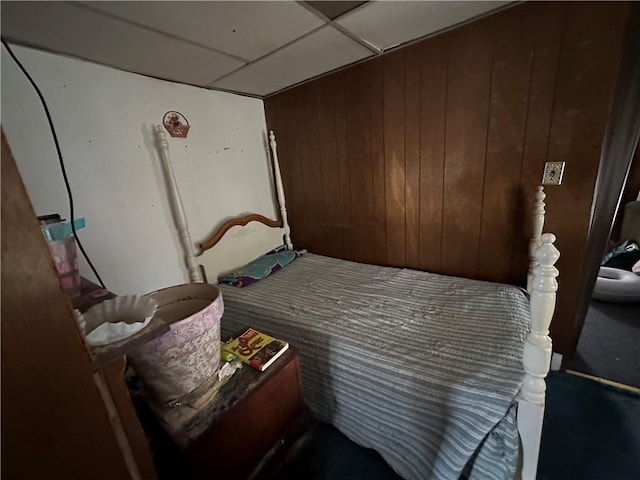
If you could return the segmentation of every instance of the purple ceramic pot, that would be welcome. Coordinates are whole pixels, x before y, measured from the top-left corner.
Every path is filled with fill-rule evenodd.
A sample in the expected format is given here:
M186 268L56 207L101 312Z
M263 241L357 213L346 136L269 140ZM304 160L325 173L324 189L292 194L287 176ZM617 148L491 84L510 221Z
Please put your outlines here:
M158 302L157 316L170 324L169 332L143 345L128 355L128 360L145 386L158 402L165 403L174 401L187 394L213 378L217 373L220 361L220 322L224 309L222 294L216 286L203 283L192 283L167 288L148 294Z

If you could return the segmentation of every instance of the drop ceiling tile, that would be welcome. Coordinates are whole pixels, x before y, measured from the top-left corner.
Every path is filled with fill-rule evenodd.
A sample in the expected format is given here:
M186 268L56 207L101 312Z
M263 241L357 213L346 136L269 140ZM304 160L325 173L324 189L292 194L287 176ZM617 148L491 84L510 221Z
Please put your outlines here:
M503 6L512 2L500 1L383 1L373 2L339 19L337 23L362 39L384 50L421 37L427 35Z
M202 86L243 65L241 61L192 44L171 38L88 10L79 6L60 2L10 2L2 1L2 35L10 40L56 52L67 54L125 70L180 82Z
M286 47L215 82L210 86L229 90L250 93L257 95L266 95L313 77L372 55L372 52L330 26L326 26Z
M101 1L99 2L84 2L87 6L191 41L205 46L249 60L254 60L288 43L322 25L324 21L295 2L269 1L132 1Z

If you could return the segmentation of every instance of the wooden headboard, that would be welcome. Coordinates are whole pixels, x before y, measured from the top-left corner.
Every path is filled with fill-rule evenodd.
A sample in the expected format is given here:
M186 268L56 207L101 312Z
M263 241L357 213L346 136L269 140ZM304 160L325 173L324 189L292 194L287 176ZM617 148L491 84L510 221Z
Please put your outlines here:
M225 274L238 268L261 255L273 249L286 243L284 240L287 236L282 220L272 220L258 214L249 214L230 219L222 224L211 236L199 243L200 251L198 255L198 260L205 272L205 280L210 283L217 283L217 279L221 274Z
M258 214L252 213L229 219L216 229L211 236L198 243L198 252L191 238L179 190L173 172L169 155L169 146L162 124L156 127L156 139L167 187L167 192L178 235L182 246L191 282L203 282L216 283L219 276L234 270L263 254L275 248L283 245L289 250L293 249L288 221L284 191L277 152L277 145L274 133L270 131L269 144L278 202L280 218L273 220Z
M277 152L277 143L272 130L269 135L269 144L280 215L279 219L273 220L258 214L252 213L229 219L213 232L211 236L199 243L200 251L199 255L200 263L204 269L206 280L210 283L216 283L219 276L234 270L263 254L275 248L283 245L289 250L293 249L288 221L285 196Z

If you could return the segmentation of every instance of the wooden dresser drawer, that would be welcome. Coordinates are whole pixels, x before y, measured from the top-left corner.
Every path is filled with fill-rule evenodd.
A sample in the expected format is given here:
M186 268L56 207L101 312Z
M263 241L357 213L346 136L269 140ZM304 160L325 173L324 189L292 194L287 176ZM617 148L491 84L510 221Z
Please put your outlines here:
M220 408L209 428L194 441L185 452L194 478L201 479L221 478L227 475L231 478L268 478L284 457L283 451L304 431L306 414L301 385L298 352L292 346L279 360L262 373L245 366L229 383L228 388L219 393Z

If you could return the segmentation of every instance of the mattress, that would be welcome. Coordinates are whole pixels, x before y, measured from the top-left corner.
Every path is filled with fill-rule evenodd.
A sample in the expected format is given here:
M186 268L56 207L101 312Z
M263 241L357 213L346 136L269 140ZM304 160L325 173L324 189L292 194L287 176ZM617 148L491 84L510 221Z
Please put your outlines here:
M286 340L299 347L305 401L315 417L333 425L358 444L376 450L399 475L408 480L475 478L500 479L514 478L518 454L518 437L515 416L515 401L523 373L521 362L524 337L529 323L529 302L525 292L514 286L465 279L409 270L361 264L307 253L278 272L248 287L221 286L225 305L222 327L223 340L250 326Z

